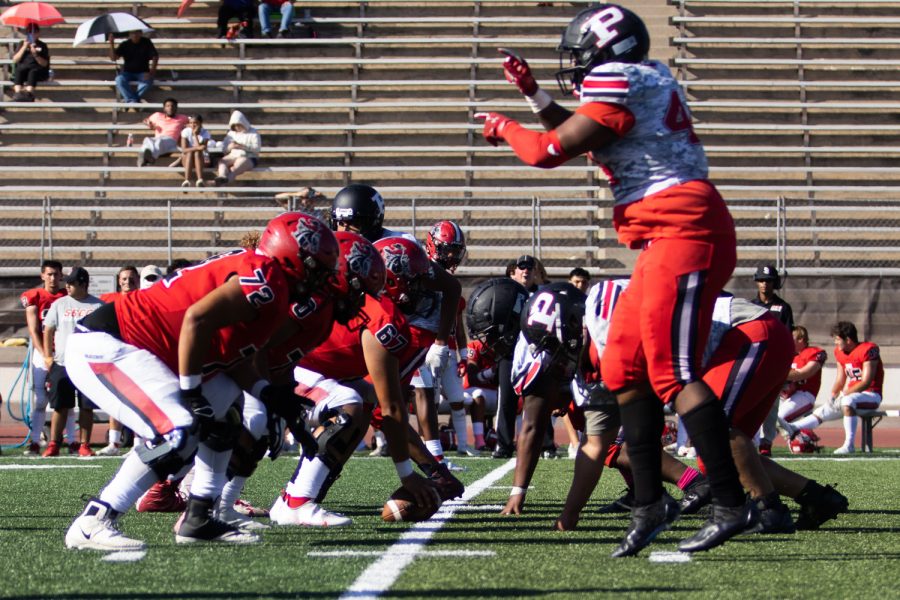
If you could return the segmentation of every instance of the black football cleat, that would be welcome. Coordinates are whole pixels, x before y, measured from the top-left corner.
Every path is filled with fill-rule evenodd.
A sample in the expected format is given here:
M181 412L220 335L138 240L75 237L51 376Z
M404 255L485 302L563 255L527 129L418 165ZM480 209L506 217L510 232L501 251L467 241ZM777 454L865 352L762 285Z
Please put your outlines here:
M827 521L835 518L840 514L848 511L849 505L848 499L842 494L838 492L830 485L822 486L812 481L797 498L796 502L801 506L795 524L797 530L816 530Z
M775 491L769 496L755 500L756 506L759 512L759 518L756 524L746 530L746 533L779 534L791 534L795 533L796 529L790 510L781 500Z
M618 547L611 554L612 558L634 556L653 541L659 534L669 528L672 523L680 516L678 504L668 493L663 492L662 498L652 504L645 506L637 506L632 509L632 520L625 537Z
M634 500L633 491L630 489L626 489L623 495L609 504L600 508L598 512L602 514L605 513L626 513L631 512L634 504Z
M711 502L711 493L708 480L705 476L700 475L684 490L684 494L679 503L682 515L691 515L695 514L702 508Z
M260 542L260 537L251 532L245 532L234 526L213 517L213 508L216 502L215 500L193 496L189 496L185 511L176 526L176 542L180 544L209 542L239 544L248 544Z
M498 446L491 454L492 458L499 459L507 459L512 458L514 453L512 449Z
M759 519L758 510L755 503L749 499L744 504L736 507L727 507L711 503L711 515L697 533L679 543L678 550L682 552L695 552L704 551L719 546L732 537L754 526Z

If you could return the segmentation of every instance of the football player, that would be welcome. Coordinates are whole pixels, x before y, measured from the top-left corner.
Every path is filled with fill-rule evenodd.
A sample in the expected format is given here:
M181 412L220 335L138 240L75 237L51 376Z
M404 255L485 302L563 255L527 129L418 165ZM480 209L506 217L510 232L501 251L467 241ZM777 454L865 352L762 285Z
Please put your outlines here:
M243 248L217 255L98 309L80 322L82 332L71 336L67 348L67 371L73 383L91 397L95 403L146 440L127 457L113 479L87 506L66 532L66 547L78 549L119 550L142 549L144 542L123 536L116 522L154 482L172 475L181 476L195 463L196 469L186 510L176 527L176 543L210 542L255 543L260 538L214 518L213 506L225 483L227 463L240 428L241 389L223 371L234 368L261 347L285 320L290 300L303 300L323 288L334 273L338 258L338 243L324 222L302 213L285 213L269 222L254 253ZM272 395L268 381L258 381L253 387L254 397Z
M712 391L701 379L700 359L711 326L713 305L736 265L736 241L733 221L721 196L709 179L706 155L692 127L686 98L678 82L663 63L647 59L650 37L642 20L632 11L614 4L599 4L579 12L565 30L558 49L571 66L556 73L562 91L578 96L582 105L573 113L558 104L536 82L526 61L505 49L504 70L508 80L517 86L547 132L534 132L500 113L482 113L485 140L495 145L504 140L524 163L550 169L586 152L602 166L615 199L613 222L621 243L642 250L610 331L608 349L601 362L604 381L616 395L635 478L635 501L632 524L615 556L633 555L678 515L663 494L658 446L664 422L662 404L672 401L708 471L713 498L712 517L687 544L696 549L713 548L744 529L753 517L753 505L745 498L730 449L726 416Z
M793 426L787 425L796 421L812 412L821 384L821 370L827 358L826 352L820 348L809 345L809 335L807 329L801 326L795 326L792 331L796 353L784 387L780 395L780 403L778 416L783 428L791 435L797 431Z
M845 439L842 445L833 452L837 454L849 454L855 451L855 439L857 424L856 409L876 409L881 405L884 371L879 348L876 344L866 341L860 342L855 324L841 320L833 326L831 332L835 347L834 354L839 366L831 392L831 400L814 411L812 415L799 419L792 424L795 431L806 429L814 429L826 421L835 420L843 415Z
M433 381L440 379L439 375L450 367L450 349L448 345L457 316L457 305L461 292L461 284L438 263L433 263L433 275L426 284L426 288L430 293L420 295L420 305L408 314L409 321L421 329L432 332L433 340L425 359L426 368ZM339 191L332 200L332 229L337 230L354 231L372 242L389 237L400 237L418 243L412 235L390 230L383 226L385 211L384 199L373 187L361 184L352 184ZM430 452L439 460L444 459L438 428L437 409L434 399L420 393L416 398L416 415L422 436Z

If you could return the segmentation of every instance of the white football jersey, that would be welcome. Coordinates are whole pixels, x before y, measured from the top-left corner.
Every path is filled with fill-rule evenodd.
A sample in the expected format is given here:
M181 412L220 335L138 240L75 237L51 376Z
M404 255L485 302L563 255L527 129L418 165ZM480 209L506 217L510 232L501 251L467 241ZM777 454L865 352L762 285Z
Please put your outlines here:
M708 165L706 155L692 128L690 112L682 88L665 65L656 61L638 63L608 63L597 66L586 75L582 83L580 98L582 103L600 102L623 105L634 117L634 126L624 136L591 153L592 158L603 165L617 205L632 203L649 195L688 181L708 178Z

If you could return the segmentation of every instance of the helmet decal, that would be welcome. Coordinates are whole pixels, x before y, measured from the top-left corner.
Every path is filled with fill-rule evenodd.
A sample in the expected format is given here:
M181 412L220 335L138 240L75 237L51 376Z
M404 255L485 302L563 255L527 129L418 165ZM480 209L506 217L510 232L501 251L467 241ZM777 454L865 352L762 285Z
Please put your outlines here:
M399 275L406 277L412 276L410 265L410 258L406 251L406 248L401 243L395 243L383 248L382 253L385 263L387 269L393 273Z
M311 254L318 253L321 240L321 232L314 222L308 219L298 219L296 227L292 233L292 235L301 249Z
M363 278L369 277L372 267L372 255L367 248L362 242L357 241L353 243L347 256L347 262L350 271Z

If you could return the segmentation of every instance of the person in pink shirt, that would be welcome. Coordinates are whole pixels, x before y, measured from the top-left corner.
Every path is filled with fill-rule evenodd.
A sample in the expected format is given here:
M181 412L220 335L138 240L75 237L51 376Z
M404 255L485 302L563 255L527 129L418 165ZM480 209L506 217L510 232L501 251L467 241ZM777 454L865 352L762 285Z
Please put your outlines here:
M150 129L154 130L155 134L152 138L148 137L143 139L142 150L138 157L138 166L142 167L154 163L157 158L162 155L167 155L178 151L178 142L182 131L188 124L189 116L177 114L178 101L173 98L169 98L164 101L163 111L154 113L143 121Z

